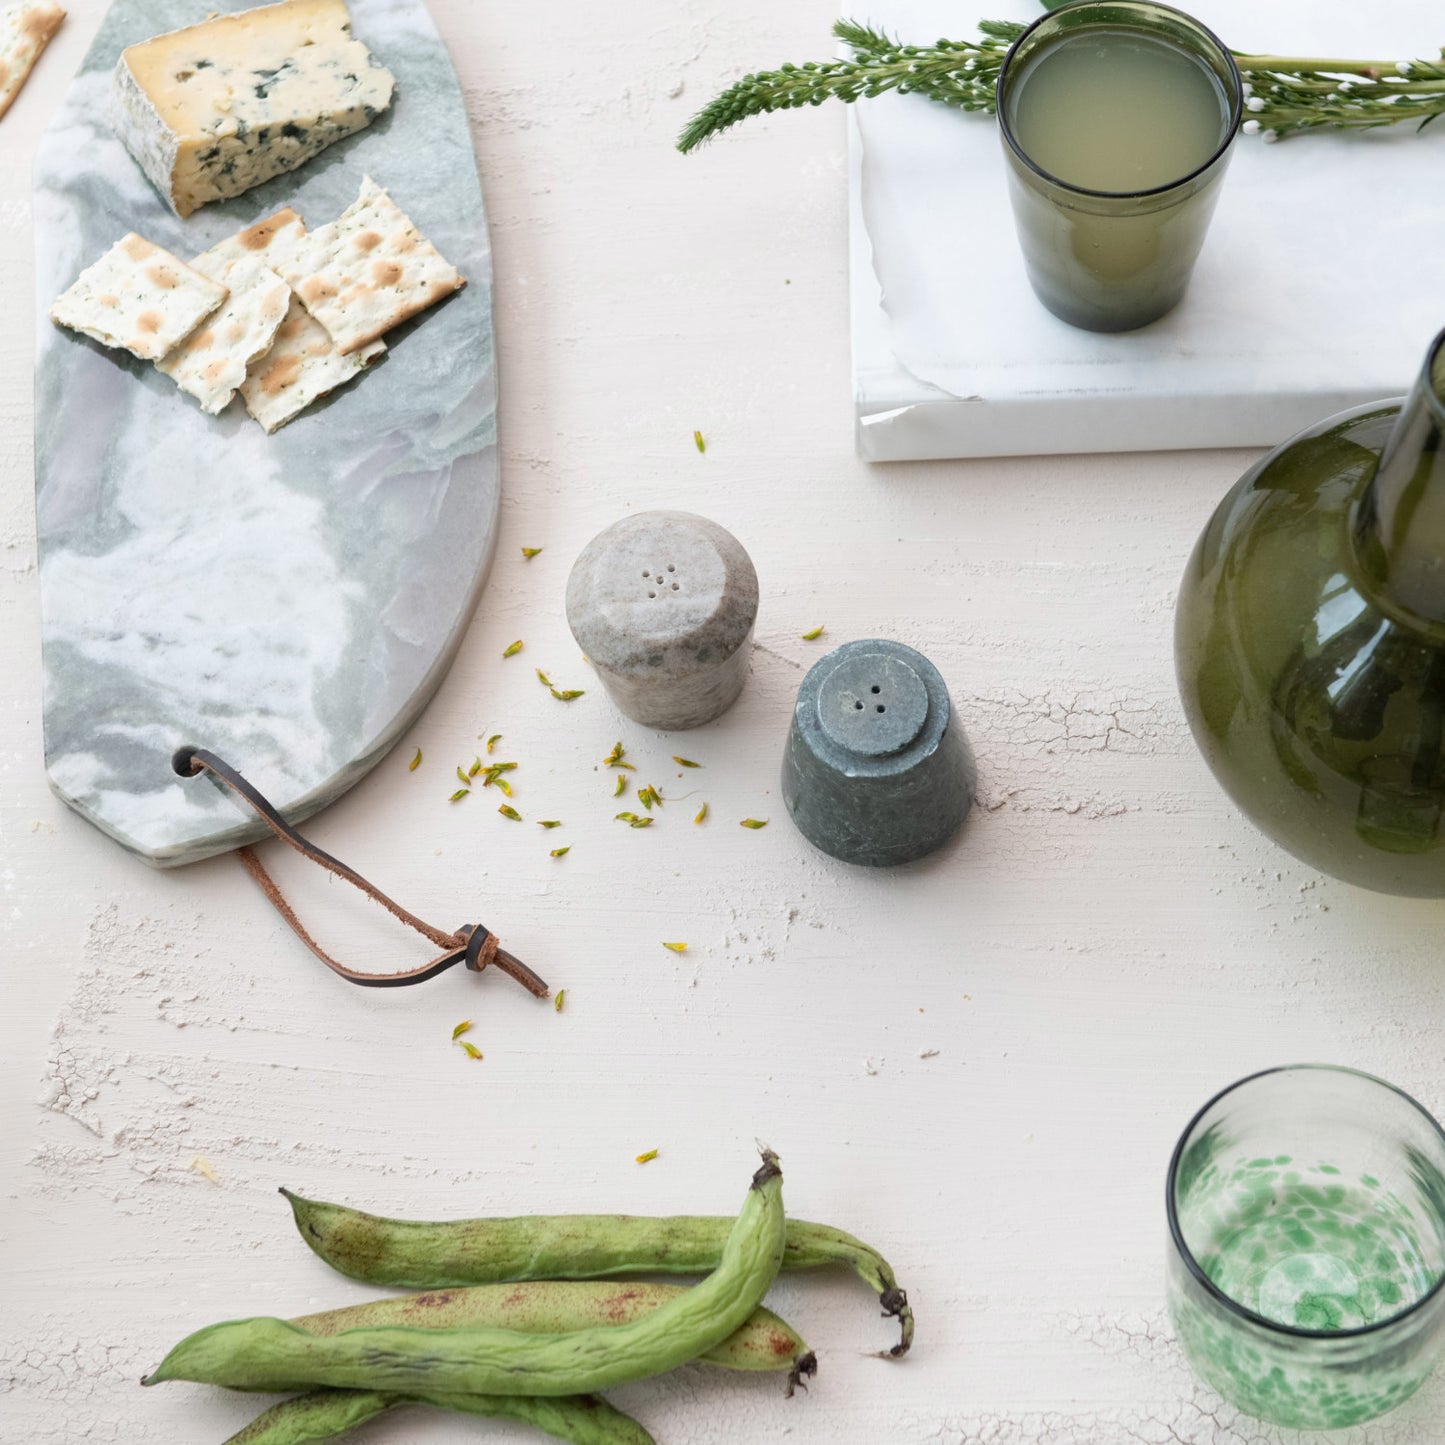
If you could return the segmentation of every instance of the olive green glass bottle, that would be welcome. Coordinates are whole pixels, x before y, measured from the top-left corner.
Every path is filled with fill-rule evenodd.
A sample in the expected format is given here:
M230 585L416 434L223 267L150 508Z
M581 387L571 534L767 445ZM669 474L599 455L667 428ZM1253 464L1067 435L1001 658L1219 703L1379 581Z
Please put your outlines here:
M1176 658L1182 699L1197 743L1227 793L1259 828L1303 861L1333 876L1380 892L1421 897L1445 896L1445 338L1444 332L1432 345L1411 395L1341 413L1300 434L1264 458L1227 495L1204 530L1185 572L1176 615Z

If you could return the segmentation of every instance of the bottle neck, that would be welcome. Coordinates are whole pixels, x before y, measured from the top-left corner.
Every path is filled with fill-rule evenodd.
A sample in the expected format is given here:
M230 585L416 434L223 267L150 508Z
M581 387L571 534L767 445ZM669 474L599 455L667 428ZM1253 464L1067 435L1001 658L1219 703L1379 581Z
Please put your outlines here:
M1378 469L1360 502L1355 521L1356 555L1368 581L1404 620L1416 620L1433 631L1445 625L1445 336L1444 332L1432 346L1417 382L1406 400L1380 458Z

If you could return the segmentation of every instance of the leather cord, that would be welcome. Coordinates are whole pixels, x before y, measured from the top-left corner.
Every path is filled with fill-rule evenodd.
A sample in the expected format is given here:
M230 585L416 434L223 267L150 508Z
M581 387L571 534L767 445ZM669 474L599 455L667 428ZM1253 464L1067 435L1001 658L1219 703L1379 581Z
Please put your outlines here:
M454 932L443 931L413 915L352 869L299 834L252 784L222 759L205 750L185 748L175 754L172 765L178 774L192 777L208 771L249 806L277 838L329 872L350 883L403 923L446 951L418 968L389 974L365 973L346 967L321 948L297 916L250 845L238 849L242 863L276 910L311 952L336 974L351 983L369 987L400 987L423 982L460 963L479 973L492 963L541 999L549 996L548 986L538 975L498 945L497 937L481 925L465 925Z

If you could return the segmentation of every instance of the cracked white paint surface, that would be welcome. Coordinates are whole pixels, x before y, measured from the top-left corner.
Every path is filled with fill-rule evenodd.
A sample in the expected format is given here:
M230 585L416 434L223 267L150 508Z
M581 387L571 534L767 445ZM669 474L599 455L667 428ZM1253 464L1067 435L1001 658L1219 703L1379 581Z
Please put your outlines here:
M686 161L669 149L680 123L717 85L761 64L826 52L830 4L643 0L621 10L562 0L548 11L433 0L467 87L495 230L504 492L501 544L481 622L412 738L310 831L424 917L451 926L481 918L568 995L560 1016L497 977L448 976L414 992L361 992L336 982L298 947L229 858L158 876L126 856L47 795L41 758L27 327L0 334L0 967L0 1440L6 1445L218 1445L260 1402L186 1385L142 1392L136 1379L184 1331L218 1318L319 1309L367 1294L314 1261L295 1238L277 1184L415 1217L542 1210L727 1211L740 1199L755 1135L783 1153L791 1209L867 1235L892 1258L919 1314L918 1346L902 1365L868 1357L891 1338L869 1295L847 1278L784 1279L773 1300L821 1354L812 1392L787 1402L775 1382L687 1372L617 1393L669 1445L1303 1445L1240 1419L1194 1384L1162 1320L1163 1169L1179 1127L1212 1090L1252 1069L1292 1058L1350 1063L1386 1075L1442 1111L1440 905L1374 898L1309 874L1234 816L1192 749L1173 693L1172 593L1197 530L1248 457L1226 453L865 467L850 454L843 117L827 108L757 122ZM980 762L980 808L953 848L906 871L858 874L807 850L782 814L776 770L797 683L831 641L892 635L927 653L945 675ZM715 727L667 739L620 721L576 654L561 611L567 567L588 538L630 508L685 506L713 515L749 546L764 589L752 678L738 706ZM97 0L78 0L0 134L0 315L29 307L29 156L101 13ZM330 883L277 860L297 907L346 958L385 970L425 955ZM602 759L620 736L644 779L677 797L648 832L622 830ZM448 805L454 774L498 731L524 825L501 819L489 794ZM1440 1445L1445 1379L1394 1416L1328 1445ZM417 1412L357 1434L375 1445L464 1445L483 1428ZM534 666L587 696L562 706L535 682ZM471 1063L449 1041L465 1016L485 1060Z

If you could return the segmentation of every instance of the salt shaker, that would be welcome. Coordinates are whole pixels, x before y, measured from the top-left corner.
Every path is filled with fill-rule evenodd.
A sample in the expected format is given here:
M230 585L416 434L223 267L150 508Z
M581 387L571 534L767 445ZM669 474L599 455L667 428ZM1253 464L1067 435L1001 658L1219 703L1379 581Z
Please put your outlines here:
M785 803L797 827L817 848L845 862L882 867L912 861L942 846L961 826L975 796L976 774L971 749L938 670L921 653L892 640L864 640L842 644L813 667L801 683L785 753L782 782Z
M573 634L617 706L633 720L648 727L667 730L694 728L715 719L735 701L745 683L759 595L756 571L745 549L728 531L706 518L681 511L660 510L640 513L617 522L588 543L572 568L566 595L567 618Z

